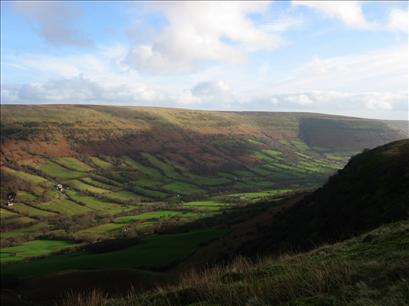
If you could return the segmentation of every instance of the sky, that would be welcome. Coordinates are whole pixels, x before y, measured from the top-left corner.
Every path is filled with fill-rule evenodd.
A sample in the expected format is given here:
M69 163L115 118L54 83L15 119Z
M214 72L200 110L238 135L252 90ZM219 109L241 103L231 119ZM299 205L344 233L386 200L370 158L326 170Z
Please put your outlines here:
M334 1L330 2L320 1L185 2L55 1L1 1L1 104L103 104L172 107L209 110L314 112L383 119L408 119L408 3L404 1Z

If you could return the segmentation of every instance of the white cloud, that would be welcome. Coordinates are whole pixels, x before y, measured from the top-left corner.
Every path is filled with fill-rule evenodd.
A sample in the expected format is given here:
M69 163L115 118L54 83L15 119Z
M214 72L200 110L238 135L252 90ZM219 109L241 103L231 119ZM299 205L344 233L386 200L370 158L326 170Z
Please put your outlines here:
M124 85L114 86L103 82L99 82L86 78L82 75L71 78L66 78L52 79L42 83L33 83L16 86L2 86L2 99L3 103L68 103L79 104L83 103L112 104L127 104L148 102L157 103L167 98L160 92L143 84Z
M201 97L211 97L211 98L223 96L227 94L229 94L230 90L229 86L223 81L218 81L214 82L202 82L194 86L191 91L195 95Z
M210 108L226 109L234 107L235 103L237 99L233 93L229 85L224 81L220 80L218 81L209 81L201 82L197 84L190 90L192 95L197 98L198 103L203 107Z
M96 54L68 55L60 58L43 55L22 55L13 59L8 58L6 64L17 64L21 69L37 74L40 70L50 77L35 82L18 85L2 85L1 93L2 103L77 103L143 105L170 107L176 106L205 109L281 111L307 111L382 118L406 118L408 113L408 96L407 92L408 76L407 72L408 62L406 46L379 51L347 56L322 58L317 56L293 71L287 71L285 75L281 73L282 79L278 79L270 73L243 74L240 70L228 72L224 69L217 69L180 78L181 83L169 82L168 76L151 78L140 75L122 63L127 51L122 45L100 50Z
M351 109L352 113L357 111L396 110L402 111L407 110L406 102L408 98L407 93L370 92L360 93L350 93L330 91L317 91L311 92L275 95L271 96L270 101L276 108L280 108L281 110L302 109L309 111L330 110L333 112L345 111L347 109Z
M388 18L387 22L373 21L368 21L364 13L363 7L366 1L292 1L293 6L302 6L310 8L319 12L331 18L337 19L344 23L348 27L365 30L376 30L381 31L383 30L408 32L408 11L396 8L391 9L388 14Z
M404 32L408 32L408 25L409 13L407 9L406 11L399 9L394 9L390 11L389 18L387 26L388 29L392 30L396 30Z
M280 80L265 80L260 80L261 85L271 91L283 93L314 91L330 91L353 92L357 93L362 92L408 92L408 74L408 50L407 46L401 46L399 47L373 52L337 57L322 58L318 56L301 66L296 71L290 72Z
M362 3L358 1L294 1L291 3L295 6L305 6L311 8L320 12L332 18L335 18L340 20L349 27L361 29L368 29L373 26L365 17L362 8Z
M88 46L92 45L92 41L81 34L75 27L76 20L80 13L72 3L55 1L15 1L13 3L16 10L25 15L35 22L39 27L40 33L44 38L47 41L55 45L67 45Z
M245 62L247 53L265 49L270 50L278 47L283 43L283 39L278 33L300 24L289 18L257 24L250 18L249 14L262 14L271 3L265 2L239 2L162 2L154 5L154 9L158 10L163 13L168 21L168 25L163 30L152 42L139 45L131 50L128 57L128 63L139 70L154 72L170 73L190 70L196 61L218 61L237 64Z
M224 81L199 83L191 89L177 90L170 91L164 88L154 87L141 83L117 85L113 86L109 84L92 80L81 75L73 78L47 80L43 83L34 83L15 86L2 86L1 91L2 103L52 103L91 104L143 105L169 107L186 107L198 109L262 111L297 111L326 113L374 118L407 119L408 113L408 93L374 92L350 93L338 91L321 91L299 92L283 94L258 94L250 96L242 96L230 89Z

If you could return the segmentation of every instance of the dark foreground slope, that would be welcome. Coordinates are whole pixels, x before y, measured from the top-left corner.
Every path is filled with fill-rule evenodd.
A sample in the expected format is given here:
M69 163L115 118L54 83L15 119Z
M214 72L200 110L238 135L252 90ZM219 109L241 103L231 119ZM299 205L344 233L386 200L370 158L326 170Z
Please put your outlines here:
M258 264L239 258L229 266L219 266L212 269L190 274L177 285L141 294L131 294L120 298L108 299L100 292L96 292L92 295L80 295L84 303L80 306L113 305L119 306L132 305L325 305L409 305L409 221L402 221L396 223L385 225L364 235L339 243L320 247L310 252L277 258L263 258ZM61 305L68 306L78 305L78 296L74 295L65 299Z
M409 215L409 140L401 140L362 153L352 157L346 167L330 178L324 186L306 197L285 212L275 216L271 226L261 238L249 244L263 250L296 249L303 249L310 248L323 242L331 242L348 238L389 222L407 219Z

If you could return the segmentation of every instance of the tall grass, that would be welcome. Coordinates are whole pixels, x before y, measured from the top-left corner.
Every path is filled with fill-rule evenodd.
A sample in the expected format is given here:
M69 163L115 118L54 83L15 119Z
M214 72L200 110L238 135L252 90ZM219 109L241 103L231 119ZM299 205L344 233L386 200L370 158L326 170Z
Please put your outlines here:
M261 258L255 263L243 257L238 257L231 263L201 270L192 270L182 275L177 285L164 286L143 294L133 291L129 292L126 296L120 299L105 299L104 293L93 291L89 294L68 294L59 306L90 305L90 306L109 305L123 306L128 305L153 305L157 306L180 305L253 305L278 304L296 300L302 297L310 297L325 294L344 285L350 280L351 268L348 264L341 262L322 263L316 262L307 262L301 257L279 259L278 261L270 258Z
M55 305L62 306L99 306L106 305L107 301L107 295L99 290L91 290L90 292L86 292L80 293L71 291L66 294L61 301Z
M276 264L269 266L271 259L267 258L261 260L255 264L244 258L240 257L231 264L208 269L201 271L192 271L183 277L177 286L167 287L158 289L155 293L143 296L138 295L129 297L122 305L183 305L200 303L204 302L211 305L238 305L277 304L295 300L302 297L311 297L327 293L342 286L349 281L351 274L351 267L342 261L328 263L312 262L306 262L303 258L291 259L291 262L280 261Z
M320 247L310 252L273 258L265 257L252 261L243 257L238 257L231 263L207 268L200 270L194 269L180 276L179 281L173 284L159 287L153 290L142 292L131 291L125 296L118 298L97 299L104 296L102 293L94 293L90 297L74 294L66 297L61 306L82 305L77 301L90 301L89 305L135 306L204 305L224 305L228 306L255 305L403 305L409 305L409 250L407 237L409 222L403 221L384 226L369 233L340 243Z

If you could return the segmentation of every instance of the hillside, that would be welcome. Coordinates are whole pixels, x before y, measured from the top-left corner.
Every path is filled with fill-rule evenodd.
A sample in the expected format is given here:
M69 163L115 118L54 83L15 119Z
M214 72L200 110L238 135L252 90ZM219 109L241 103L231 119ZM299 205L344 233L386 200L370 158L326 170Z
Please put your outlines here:
M352 236L377 227L385 223L407 219L409 214L409 140L402 140L379 147L373 150L369 150L353 157L343 169L329 179L325 185L293 206L283 214L275 218L268 234L255 244L262 248L261 243L271 249L282 247L301 248L310 248L322 242L331 242L348 238Z
M123 231L136 232L154 231L157 226L146 217L144 222L133 215L160 210L156 215L178 222L204 216L221 207L228 208L231 198L202 201L210 198L231 193L250 192L271 192L276 194L318 186L331 174L343 166L351 155L357 152L404 136L401 131L382 121L303 113L216 112L176 109L72 105L1 105L1 215L2 245L12 245L51 233L52 237L78 238L93 241L122 235ZM6 206L9 193L16 193L13 206ZM63 189L56 189L59 183Z
M408 288L409 266L409 221L404 221L386 225L358 237L332 245L325 245L310 252L293 255L285 255L279 258L264 258L255 263L239 257L231 264L189 274L176 285L164 286L159 289L142 294L131 293L121 298L108 299L102 292L95 291L93 295L84 294L67 296L60 305L69 306L78 305L78 301L84 301L80 306L115 305L238 305L407 305L409 301Z
M232 225L230 234L202 249L189 259L190 265L202 265L208 262L222 261L231 259L232 254L244 254L252 257L267 253L267 254L308 250L324 243L330 243L346 239L377 227L385 223L408 219L409 213L409 140L406 139L375 148L353 156L346 166L330 178L327 183L310 194L300 195L279 201L266 201L262 204L268 208L254 218L242 221Z
M291 192L318 186L346 163L350 156L363 149L404 137L401 130L392 128L390 122L306 113L217 112L177 109L76 105L1 105L1 246L10 247L28 243L36 239L58 239L56 243L45 242L50 251L62 248L67 240L75 245L125 236L137 236L166 231L173 227L233 210L238 206L268 197L276 198ZM7 206L7 197L15 193L12 206ZM30 252L20 258L39 255ZM8 254L4 260L12 260Z
M304 184L306 180L320 182L329 173L343 166L351 154L369 148L405 137L402 132L381 121L312 114L290 113L211 112L186 110L128 107L96 106L23 106L1 105L1 126L2 132L1 163L6 172L12 173L11 169L37 174L48 179L64 181L78 178L83 181L85 176L81 172L88 172L92 179L106 181L95 176L99 175L122 183L126 181L130 183L124 188L146 199L157 199L169 197L175 194L198 194L210 191L241 189L253 190L274 186ZM57 170L68 170L73 173L59 174Z
M80 296L86 305L250 305L405 305L409 303L408 287L409 255L409 224L408 220L409 204L409 140L402 140L366 151L353 157L348 164L319 189L287 207L273 203L278 209L275 214L268 213L270 226L257 233L258 238L243 244L241 249L229 250L233 255L251 250L253 255L258 251L275 254L279 251L280 256L258 258L256 262L240 257L225 265L218 264L210 268L185 274L177 284L165 285L161 288L143 293L132 293L115 298L108 298L96 290L93 295L83 294L67 296L61 305L74 305ZM238 230L234 230L223 238L226 242L238 235ZM308 253L293 254L299 249L316 247ZM249 230L247 220L238 224L236 228ZM260 215L249 221L260 225ZM214 255L221 251L222 247L214 251ZM204 255L199 251L196 257Z
M50 304L65 291L97 288L124 294L132 287L137 291L129 297L137 304L145 304L143 292L159 284L175 283L190 267L228 262L239 254L255 256L261 253L282 253L310 249L318 245L346 239L386 223L407 218L409 140L397 141L354 156L343 170L339 170L358 147L403 136L383 122L312 114L225 113L203 112L203 122L187 120L181 128L184 110L144 109L63 106L64 114L51 111L56 106L49 106L40 111L37 106L30 110L20 107L3 121L2 152L1 263L2 279L8 292L5 298L21 303L35 300ZM155 303L192 303L204 300L209 294L197 278L167 291L146 293L146 298ZM245 282L236 283L235 272L219 268L229 276L214 281L213 271L207 272L214 283L220 285L220 294L226 297L212 297L209 302L228 301L223 290L254 290ZM185 137L193 137L192 130L204 126L197 148L198 155L183 155L175 144L192 146ZM379 233L389 239L408 230L404 222ZM322 255L302 255L302 266L311 264L312 278ZM295 301L290 293L284 291L277 296L265 298L269 301ZM141 113L149 113L155 120L155 127L141 127L150 120L134 120ZM216 155L208 165L197 162L210 147ZM292 270L292 259L272 263L285 266L296 279L301 271ZM98 144L113 145L112 151L93 152L89 149ZM309 194L309 190L338 170L324 186ZM353 250L345 243L345 253L358 250L362 240L357 239ZM178 161L188 157L199 166L191 167ZM17 194L9 206L5 200L12 190ZM252 130L238 132L246 119ZM261 268L246 262L246 273ZM312 293L332 294L332 288L320 289ZM334 249L333 257L349 260ZM211 123L218 122L219 127L206 132ZM125 142L117 133L131 133ZM86 111L90 119L80 124L83 115ZM166 142L167 137L177 137L177 142ZM358 264L352 255L350 263L355 268ZM397 239L394 248L407 242ZM357 268L356 273L367 278L365 273ZM123 300L114 299L109 302L122 304ZM178 132L165 135L177 126ZM280 280L267 276L267 282ZM102 108L104 115L93 113ZM106 283L99 280L111 275ZM331 140L330 134L336 135L337 141ZM352 132L358 136L349 141ZM230 288L230 273L234 289ZM139 123L141 131L134 129ZM203 174L200 167L207 167ZM95 133L89 133L92 125Z

